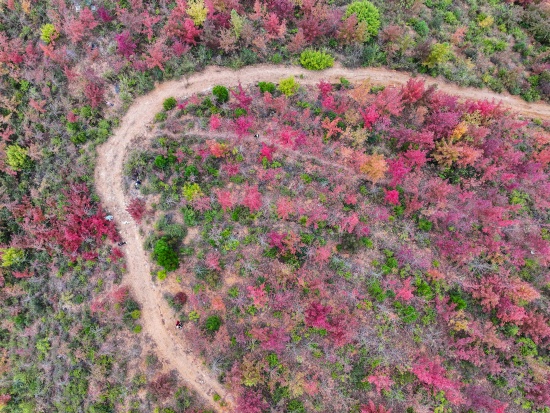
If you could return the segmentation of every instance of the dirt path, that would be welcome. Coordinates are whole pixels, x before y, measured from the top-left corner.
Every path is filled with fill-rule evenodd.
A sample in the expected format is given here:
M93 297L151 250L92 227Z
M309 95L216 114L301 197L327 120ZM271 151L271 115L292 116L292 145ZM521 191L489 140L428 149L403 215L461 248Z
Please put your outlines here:
M404 85L409 78L408 74L379 68L365 68L353 70L337 67L321 72L312 72L296 67L262 65L252 66L236 71L225 68L211 67L186 79L163 83L150 93L137 99L123 118L120 126L109 140L98 149L98 159L95 175L96 188L102 200L104 208L114 216L118 224L122 238L126 241L125 251L128 271L124 278L124 283L129 285L142 308L142 319L143 331L155 341L159 356L167 367L177 369L186 382L218 412L225 410L212 402L213 392L223 396L231 406L233 400L224 388L208 371L193 351L193 343L183 343L174 326L173 313L164 300L161 291L151 280L148 254L143 248L143 240L139 233L139 228L125 210L128 201L123 188L123 159L132 142L145 142L148 136L147 125L152 122L155 114L161 110L163 101L170 96L181 97L208 90L216 84L235 86L240 81L243 85L263 81L276 82L282 78L294 75L300 84L314 84L321 80L338 81L342 76L354 83L369 78L373 84L392 85ZM508 95L500 95L486 90L462 88L440 80L425 78L427 85L436 84L442 90L465 99L495 99L525 115L550 120L550 106L542 103L527 103L519 98Z

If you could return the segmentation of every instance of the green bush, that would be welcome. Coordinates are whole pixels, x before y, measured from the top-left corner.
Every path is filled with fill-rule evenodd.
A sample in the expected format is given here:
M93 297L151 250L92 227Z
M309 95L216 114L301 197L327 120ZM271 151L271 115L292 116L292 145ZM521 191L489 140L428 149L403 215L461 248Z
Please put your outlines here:
M212 315L207 318L204 324L204 328L207 332L212 334L218 331L221 326L222 322L221 318L217 315Z
M166 120L167 118L167 113L165 112L158 112L154 117L154 121L157 122L161 122Z
M52 40L56 38L58 34L56 29L54 25L50 23L43 25L41 29L41 34L40 38L44 43L49 44Z
M28 149L20 147L20 146L15 144L7 146L5 151L7 159L6 160L7 164L15 171L16 171L30 167L30 159L28 156Z
M450 45L447 43L436 43L432 45L430 53L428 57L422 64L430 68L434 68L439 66L445 63L453 56Z
M432 228L433 224L432 222L428 220L423 218L419 218L418 223L419 230L420 229L424 231L430 231Z
M171 110L176 107L177 103L177 101L174 97L170 97L165 100L164 99L163 106L164 110L167 111Z
M11 247L7 248L0 249L1 258L2 262L1 267L10 267L18 264L24 261L25 255L23 250Z
M173 271L179 267L179 259L177 254L169 243L167 239L164 237L157 241L154 247L153 256L158 264L168 271Z
M529 356L537 356L538 352L537 345L529 338L523 337L525 338L520 338L519 337L518 342L520 345L520 351L522 355L526 357Z
M413 28L420 36L424 37L428 35L430 31L429 27L425 21L423 20L413 19L409 22Z
M228 101L229 99L229 92L227 88L224 86L218 85L214 87L212 91L213 94L220 103L224 103Z
M381 25L380 20L380 16L378 8L369 1L366 0L362 1L356 1L348 5L343 18L347 18L353 14L355 14L359 22L365 22L367 25L367 31L369 35L376 36Z
M274 93L276 89L276 85L274 83L268 82L259 82L258 85L259 88L261 93L264 94L262 93L268 92L272 94Z
M445 13L444 18L445 22L452 25L458 23L458 20L456 16L453 12L450 11Z
M303 67L309 70L322 70L333 66L334 62L334 58L329 54L324 52L307 49L302 52L300 56L300 62Z
M281 80L278 87L279 91L288 97L292 96L293 95L297 92L299 88L299 84L296 82L294 77L290 77Z
M287 412L290 413L304 413L306 412L305 408L303 404L300 400L296 399L290 400L287 406Z
M381 302L385 300L386 298L386 294L382 288L381 284L378 280L374 280L370 285L368 289L369 294L378 301Z

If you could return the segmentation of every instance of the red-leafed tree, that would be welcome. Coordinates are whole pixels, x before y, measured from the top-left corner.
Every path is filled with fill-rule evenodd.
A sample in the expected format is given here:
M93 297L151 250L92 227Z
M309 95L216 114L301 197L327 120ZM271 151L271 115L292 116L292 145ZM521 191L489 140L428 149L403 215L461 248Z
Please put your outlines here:
M253 124L253 118L250 116L241 116L236 119L235 118L234 125L235 131L238 137L241 138L250 133L250 129L252 128Z
M294 205L292 201L288 198L284 197L280 197L277 201L276 205L277 213L280 219L288 219L295 211Z
M547 319L541 314L530 311L525 314L522 320L521 330L528 336L532 338L535 343L540 344L550 339L550 326Z
M375 106L370 106L364 110L360 110L360 113L363 118L364 123L364 127L367 129L371 129L374 123L378 120L380 116Z
M87 83L84 90L84 93L91 107L94 108L100 106L103 101L104 97L104 90L103 86L99 80L95 79L88 82Z
M357 213L354 213L350 215L343 218L341 222L341 229L342 231L346 231L348 233L352 233L359 222L360 222L359 217Z
M538 405L542 407L550 407L550 380L548 380L544 383L535 385L528 391L526 397L530 400L534 401Z
M431 388L444 391L447 399L454 404L464 404L464 399L460 392L461 383L450 380L446 377L447 373L445 369L441 365L440 357L436 357L432 359L425 357L421 357L413 366L412 371L417 377L419 381Z
M317 87L321 95L321 99L323 99L329 95L332 92L333 88L332 84L326 81L322 80L317 84Z
M258 308L262 308L268 302L268 298L267 293L265 289L265 283L262 283L259 287L249 286L248 285L247 289L249 296L253 301L254 306Z
M411 286L412 278L407 278L403 283L402 287L397 290L396 299L400 299L404 301L408 301L412 299L413 297L413 292L415 291L415 287Z
M405 86L403 86L402 93L402 98L405 103L412 104L416 102L421 99L425 91L425 85L423 79L418 79L410 78Z
M268 409L269 405L264 399L262 395L258 392L247 390L237 399L237 410L241 413L262 413Z
M212 270L221 271L220 260L221 256L219 252L214 252L210 251L212 252L207 253L205 259L205 261L206 267Z
M174 302L175 302L180 305L185 305L188 299L187 295L183 291L179 291L181 292L176 293L174 297Z
M382 390L390 391L391 387L395 382L388 376L385 374L379 373L377 374L371 375L367 377L367 381L375 386L376 392L380 395Z
M392 409L387 409L382 405L380 405L376 406L372 400L369 400L369 401L368 405L362 405L360 411L360 413L392 413Z
M264 157L267 161L272 162L273 158L273 154L275 151L275 146L273 145L269 145L269 146L264 143L262 143L262 147L260 152L259 161L263 161Z
M112 291L110 295L113 302L119 304L123 302L127 298L129 291L128 287L126 286L121 286L117 288L116 288Z
M210 118L210 130L213 131L218 130L221 125L221 119L219 115L217 114L213 114Z
M73 43L76 43L80 41L96 27L99 23L95 19L91 10L86 6L80 13L78 18L69 18L65 28L66 33Z
M375 101L375 105L379 113L392 115L394 116L398 116L402 113L403 107L402 94L400 90L394 87L386 87L382 92L377 95Z
M284 20L280 21L278 16L274 13L268 13L263 22L264 27L267 33L267 37L270 39L276 39L283 38L286 32L286 21Z
M175 378L171 374L167 373L159 376L153 381L149 383L149 388L154 395L162 399L169 397L174 392L176 383Z
M145 216L146 212L146 204L144 200L137 198L133 198L130 202L126 210L132 217L137 223L141 223L143 217Z
M329 246L322 246L324 247L319 247L315 252L315 262L324 264L328 263L332 254L332 248Z
M156 41L153 45L149 47L147 51L147 55L145 55L145 59L148 69L152 69L158 67L162 71L164 71L163 63L167 60L167 58L164 53L164 46L162 41Z
M275 352L280 355L282 354L286 347L286 343L290 342L290 338L283 328L273 328L267 335L266 340L262 342L262 348L266 350Z
M327 318L327 317L333 309L329 306L324 306L319 302L312 302L306 310L305 315L305 321L307 325L312 327L319 328L328 328L329 324Z
M396 190L388 190L384 189L385 197L385 201L390 204L393 205L399 205L400 201L399 200L399 192Z
M247 94L241 84L239 83L236 91L232 89L230 90L231 94L237 102L236 104L233 104L234 107L248 110L249 109L252 102L252 97Z
M262 207L262 203L261 194L258 190L257 184L256 186L249 186L245 187L243 199L241 203L243 206L248 207L251 212L256 212Z
M220 205L221 206L223 211L225 212L229 209L233 208L233 207L236 203L233 196L232 192L228 190L218 190L216 193L217 200Z
M326 131L326 138L329 139L333 136L335 136L339 133L342 133L343 131L338 125L338 124L341 120L342 119L338 117L331 121L328 117L324 117L326 118L322 121L322 126Z
M134 53L137 46L132 40L131 35L129 31L125 31L116 35L115 39L117 43L117 52L127 58L131 57Z

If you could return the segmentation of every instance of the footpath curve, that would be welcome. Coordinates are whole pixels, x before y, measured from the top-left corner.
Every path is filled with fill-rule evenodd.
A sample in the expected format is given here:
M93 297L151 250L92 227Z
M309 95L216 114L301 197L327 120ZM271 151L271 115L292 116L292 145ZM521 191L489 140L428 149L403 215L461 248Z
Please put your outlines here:
M98 148L98 157L95 172L95 185L105 210L112 214L119 225L120 234L126 243L125 250L127 269L123 282L129 286L142 309L142 322L143 332L154 340L159 357L167 369L176 369L191 388L218 412L228 411L234 401L222 384L215 379L193 351L193 343L185 343L175 329L171 311L161 293L151 280L149 256L143 247L143 240L139 233L139 228L126 211L128 199L123 186L123 161L132 144L141 144L146 142L148 136L147 127L153 120L155 114L161 110L163 101L172 96L179 98L210 89L215 85L235 86L240 82L244 85L261 81L276 82L291 75L304 77L297 79L300 84L311 85L321 80L336 81L343 77L353 83L368 79L375 85L403 85L411 78L408 74L381 68L346 69L339 66L320 72L313 72L297 67L269 65L255 65L236 71L226 68L210 67L185 79L162 83L149 93L136 99L109 140ZM542 103L529 103L507 94L498 94L484 89L462 88L438 79L423 77L427 85L436 84L440 90L464 99L476 100L485 99L499 101L521 114L540 119L550 119L550 105ZM228 407L223 408L213 402L214 392L226 400Z

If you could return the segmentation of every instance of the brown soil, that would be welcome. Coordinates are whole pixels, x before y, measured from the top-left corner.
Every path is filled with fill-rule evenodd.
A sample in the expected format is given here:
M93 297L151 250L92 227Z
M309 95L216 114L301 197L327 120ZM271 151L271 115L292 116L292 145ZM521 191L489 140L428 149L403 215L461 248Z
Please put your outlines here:
M193 351L193 343L184 342L176 329L172 311L163 298L161 288L152 281L149 255L143 248L143 240L139 233L139 228L126 211L128 200L123 183L123 164L126 153L136 145L143 145L148 138L149 132L148 124L152 122L155 114L161 110L163 100L172 96L179 98L211 89L216 84L235 86L240 82L244 85L261 81L277 82L282 78L294 75L300 84L309 85L317 83L321 79L336 82L342 77L354 83L369 79L373 84L388 85L404 85L410 77L405 73L379 68L346 69L338 66L325 71L313 72L297 67L258 65L235 71L226 68L210 67L185 79L163 83L150 93L136 99L122 120L121 125L110 139L98 149L98 159L95 174L96 187L105 209L115 217L122 237L126 243L125 250L128 273L124 276L124 283L129 285L135 297L142 307L142 320L143 332L154 340L159 357L167 367L177 369L188 385L218 412L227 411L228 407L224 408L213 402L212 395L217 392L230 406L235 402L223 385L216 380ZM464 99L477 100L483 99L494 100L512 108L513 111L533 118L550 119L550 106L543 103L527 103L519 98L482 89L462 88L438 79L424 78L427 85L435 84L441 90Z

